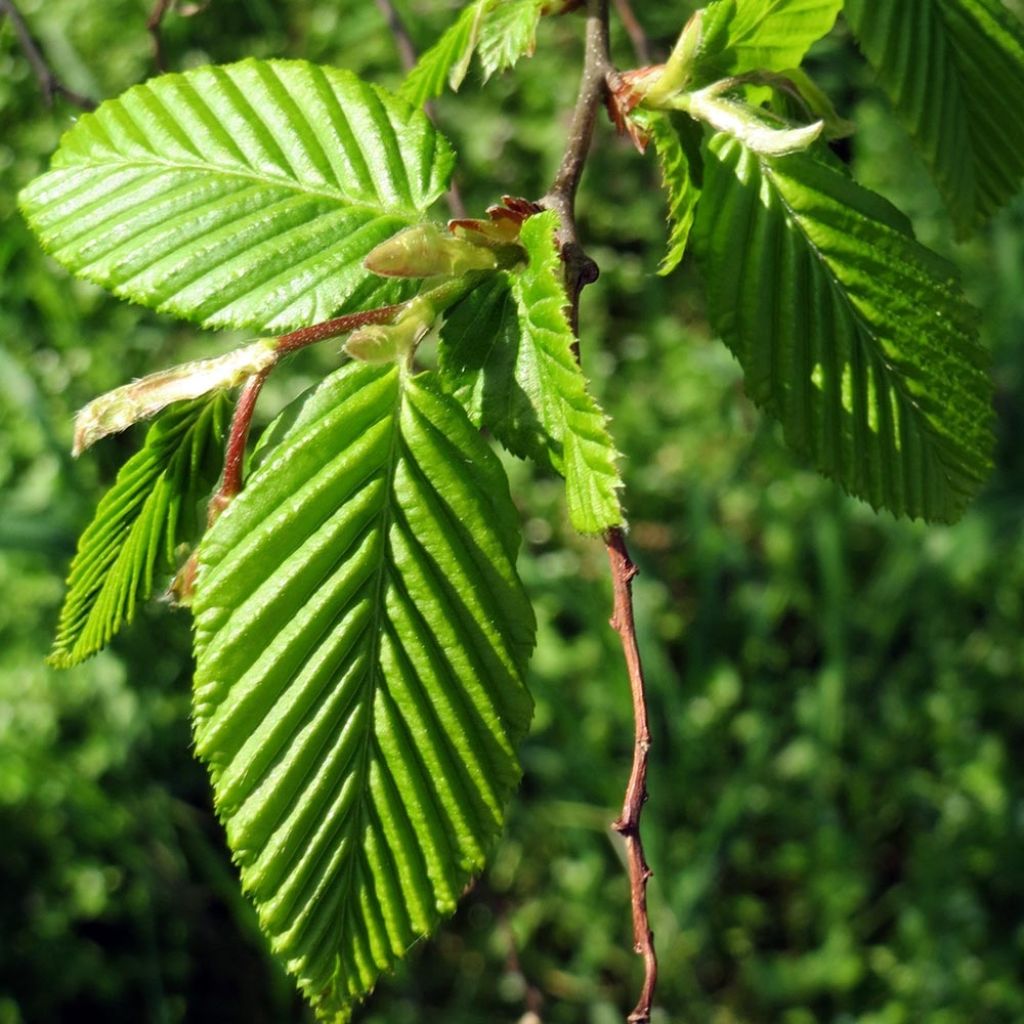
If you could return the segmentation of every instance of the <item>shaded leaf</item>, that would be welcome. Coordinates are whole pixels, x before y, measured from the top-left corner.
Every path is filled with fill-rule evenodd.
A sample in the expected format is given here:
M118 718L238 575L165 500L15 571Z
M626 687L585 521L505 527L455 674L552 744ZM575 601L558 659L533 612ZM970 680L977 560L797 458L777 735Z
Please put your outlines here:
M998 0L846 0L845 12L861 47L905 126L910 132L932 172L961 238L985 222L1021 188L1024 170L1024 25Z
M49 170L20 193L20 206L45 247L71 271L134 301L215 327L232 326L280 332L328 318L340 311L391 301L400 286L369 273L361 262L377 244L418 219L445 188L452 164L451 150L423 114L347 72L299 61L246 61L231 65L202 67L153 79L83 116L64 137Z
M520 775L513 749L528 727L532 704L522 679L535 632L532 611L515 570L519 525L502 468L456 401L437 392L430 375L409 378L396 368L352 363L331 375L306 399L281 438L201 544L195 602L197 664L194 715L197 750L213 776L217 811L270 941L323 1019L347 1019L350 1005L450 911L501 829L504 806Z
M690 154L680 132L689 130L689 125L680 125L668 112L639 110L633 115L654 144L668 203L669 236L667 250L658 272L666 276L679 265L685 254L700 195L699 168L693 166Z
M901 514L951 522L978 490L990 469L992 387L984 369L988 360L976 337L976 314L963 297L954 268L911 238L904 218L885 201L857 185L842 172L806 154L762 159L722 134L708 146L703 193L693 238L705 276L712 323L743 365L748 394L783 423L787 442L854 494Z
M220 469L221 450L231 405L222 394L173 406L150 427L142 449L125 463L111 488L101 500L91 523L82 533L68 579L68 592L61 612L54 648L49 660L58 667L70 667L102 649L121 627L132 620L137 604L151 596L158 574L175 570L177 546L197 533L197 504L212 490Z

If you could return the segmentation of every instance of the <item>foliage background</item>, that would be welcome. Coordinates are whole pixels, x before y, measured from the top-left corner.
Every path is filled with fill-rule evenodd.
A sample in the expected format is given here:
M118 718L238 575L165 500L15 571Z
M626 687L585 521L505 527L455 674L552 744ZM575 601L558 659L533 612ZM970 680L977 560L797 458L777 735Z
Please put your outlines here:
M611 411L625 461L641 627L656 732L647 827L653 919L662 960L661 1022L1012 1023L1024 1019L1024 535L1020 529L1024 468L1024 200L1005 211L979 240L957 248L935 193L841 28L813 52L814 69L859 130L847 153L861 178L912 213L920 238L960 261L994 355L1000 422L998 469L982 499L955 528L928 528L875 515L798 465L742 395L737 366L707 331L693 267L664 281L655 275L665 232L655 166L604 131L584 182L581 225L604 274L583 298L584 363ZM78 1020L268 1024L305 1019L290 983L266 955L211 816L206 776L190 756L188 619L156 604L106 653L67 674L43 666L77 533L138 437L113 438L78 463L69 458L72 412L96 394L147 371L235 344L111 299L45 260L14 210L15 191L43 168L73 110L45 108L8 22L0 22L0 845L0 1024ZM531 674L537 717L523 756L527 775L493 866L449 925L379 990L360 1019L377 1024L523 1021L541 995L543 1021L613 1024L632 1002L640 970L630 950L626 876L608 825L621 798L631 747L628 691L614 636L605 626L610 599L603 549L566 529L557 483L510 464L527 532L522 567L540 614L541 642ZM461 183L471 211L504 194L541 195L557 163L578 67L580 24L568 17L542 27L536 59L481 91L477 79L440 104L441 122L462 153ZM349 67L385 83L398 81L395 51L375 6L363 0L250 0L168 17L165 42L172 67L257 55L301 56ZM64 80L95 97L114 95L152 72L142 0L23 0L20 6ZM303 356L266 395L264 417L339 356L331 347ZM421 48L447 23L453 5L434 0L401 3ZM649 5L642 18L664 52L692 4ZM625 37L616 40L621 66L633 64Z

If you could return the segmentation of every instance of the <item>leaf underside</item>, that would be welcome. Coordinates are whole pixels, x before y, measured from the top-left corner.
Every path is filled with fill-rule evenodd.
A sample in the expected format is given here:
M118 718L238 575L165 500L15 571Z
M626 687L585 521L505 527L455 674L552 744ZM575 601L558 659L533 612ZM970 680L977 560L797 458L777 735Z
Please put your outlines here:
M854 494L899 514L944 521L956 519L990 470L992 406L985 354L976 339L976 312L965 302L951 266L912 240L901 215L881 199L808 154L760 159L733 139L720 134L708 147L702 200L693 235L706 280L711 321L742 364L749 396L782 421L787 442Z
M93 519L80 537L68 580L68 591L61 613L50 663L67 668L102 650L122 625L131 621L138 603L150 597L158 574L176 568L176 547L195 533L198 503L211 491L219 473L221 448L229 413L229 403L222 395L174 405L150 427L142 449L128 460L99 504Z
M449 312L441 333L441 372L447 388L461 400L474 422L487 427L512 454L551 466L565 476L568 513L573 526L582 533L599 533L624 521L618 494L622 483L617 466L618 454L608 433L605 416L587 389L587 382L576 357L572 332L565 315L566 295L561 280L561 264L553 241L557 217L549 211L529 218L524 224L519 238L529 257L526 267L494 275Z
M82 117L64 137L48 172L21 191L20 206L46 249L71 271L133 301L214 327L239 327L280 332L328 318L338 312L393 301L401 286L370 274L361 263L372 247L418 219L444 190L452 166L452 151L421 112L348 72L304 62L248 59L237 64L205 67L152 79Z
M457 403L437 391L429 374L406 380L397 369L352 363L331 376L307 399L285 435L201 544L196 596L195 738L199 755L210 766L218 812L265 932L322 1017L341 1020L386 970L450 911L501 829L504 806L520 775L514 749L528 727L532 705L522 678L535 633L532 612L515 570L519 526L502 468Z
M1024 25L998 0L847 0L845 13L869 62L932 172L961 238L983 224L1021 188L1024 168Z

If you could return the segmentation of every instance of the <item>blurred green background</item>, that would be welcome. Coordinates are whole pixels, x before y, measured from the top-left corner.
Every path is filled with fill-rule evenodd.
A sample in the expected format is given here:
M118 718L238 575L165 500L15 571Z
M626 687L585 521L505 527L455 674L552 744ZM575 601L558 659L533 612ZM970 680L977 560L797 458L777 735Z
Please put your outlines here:
M1024 1019L1024 564L1024 201L1003 212L979 240L957 248L936 196L841 27L813 51L812 68L859 130L848 153L861 179L908 209L922 239L959 261L993 355L1001 433L996 473L983 496L957 527L932 529L874 514L801 467L744 397L736 364L707 330L693 266L665 281L655 276L665 230L655 167L604 129L583 186L582 229L603 276L583 298L584 363L611 411L627 479L633 550L642 570L636 591L655 733L645 830L652 867L651 912L662 961L659 1023L1017 1024ZM0 1024L47 1024L77 1020L275 1024L307 1020L290 982L266 954L213 820L205 774L190 757L188 617L155 603L111 649L78 669L58 674L44 665L76 536L139 436L113 437L77 463L69 458L72 412L98 393L148 371L237 344L123 303L69 277L41 254L15 210L15 191L41 170L75 111L61 101L47 110L6 19L0 36ZM558 483L509 464L527 535L521 566L538 609L541 640L530 677L538 712L523 754L526 776L492 866L441 933L381 986L359 1019L376 1024L543 1021L614 1024L633 1003L641 969L632 953L622 849L609 830L628 773L632 732L627 684L608 618L610 596L603 548L566 530ZM482 90L475 78L438 110L461 155L460 184L472 212L504 193L540 196L558 161L578 68L581 21L573 16L543 25L536 59ZM370 0L214 1L193 16L168 15L165 51L174 69L251 54L297 56L351 67L385 84L399 80L395 48ZM142 0L22 0L20 8L65 82L100 99L153 73ZM265 395L263 418L340 356L332 344L298 358ZM421 49L447 24L454 4L435 0L399 3ZM664 52L692 4L639 5L656 50ZM620 65L634 64L624 33L616 31Z

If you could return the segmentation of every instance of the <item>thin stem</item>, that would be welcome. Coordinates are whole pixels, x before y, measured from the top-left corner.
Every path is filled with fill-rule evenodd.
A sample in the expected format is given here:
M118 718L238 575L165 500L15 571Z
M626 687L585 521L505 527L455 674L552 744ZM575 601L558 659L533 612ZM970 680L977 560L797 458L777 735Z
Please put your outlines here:
M629 875L635 950L644 959L644 979L638 1003L627 1019L632 1024L649 1024L657 980L657 959L647 906L647 884L652 874L645 857L640 828L642 808L647 798L647 775L650 740L645 681L637 642L631 583L637 570L629 555L624 533L620 528L612 528L604 538L610 562L614 597L611 625L620 635L630 683L635 725L634 755L621 816L611 825L625 840ZM555 180L540 204L558 213L560 222L559 241L565 268L569 319L579 344L579 303L582 289L597 277L597 266L581 248L575 216L575 199L590 147L598 111L608 95L610 82L616 73L611 61L608 38L608 0L588 0L585 60L577 102L572 117L567 146Z
M174 0L155 0L146 23L146 27L152 39L154 65L158 73L163 73L166 69L163 50L162 29L162 23Z
M395 41L396 46L403 69L408 73L415 65L417 60L417 53L408 30L394 6L391 0L375 0L377 8L380 10Z
M12 0L0 0L0 16L5 14L9 17L20 46L36 77L47 106L53 106L54 96L61 96L74 105L86 111L95 109L96 103L90 98L76 92L65 86L51 68L18 9Z
M226 445L224 466L220 486L211 499L208 510L209 526L213 523L243 488L242 471L245 453L256 403L263 386L273 367L273 363L247 379L235 407L230 426Z
M575 213L575 200L590 146L599 109L608 93L608 77L615 72L610 59L608 31L608 0L588 0L584 66L578 95L571 119L566 149L554 180L546 195L539 201L541 205L557 212L560 224L558 239L565 270L569 318L574 334L579 335L578 320L579 298L583 288L597 279L598 266L584 251L580 243Z
M648 66L651 62L651 52L645 31L636 16L628 0L614 0L616 11L630 39L635 55L640 66Z
M390 322L408 303L400 303L346 315L296 330L277 338L274 347L280 357L316 343L343 335L366 325Z
M638 1003L627 1019L634 1024L645 1024L649 1021L657 980L657 959L647 906L647 885L652 873L646 861L640 830L641 813L648 796L646 780L651 742L644 675L637 642L631 583L638 571L630 558L623 531L614 527L604 536L612 574L614 598L611 625L620 634L630 683L635 726L634 759L621 814L611 827L624 838L630 878L635 951L644 958L645 977Z
M273 362L247 379L235 407L226 443L224 465L220 485L209 502L207 522L211 525L243 488L242 470L255 406L266 379L283 357L310 345L348 333L368 324L390 322L408 303L403 303L368 310L332 319L279 336L273 346L276 357Z

